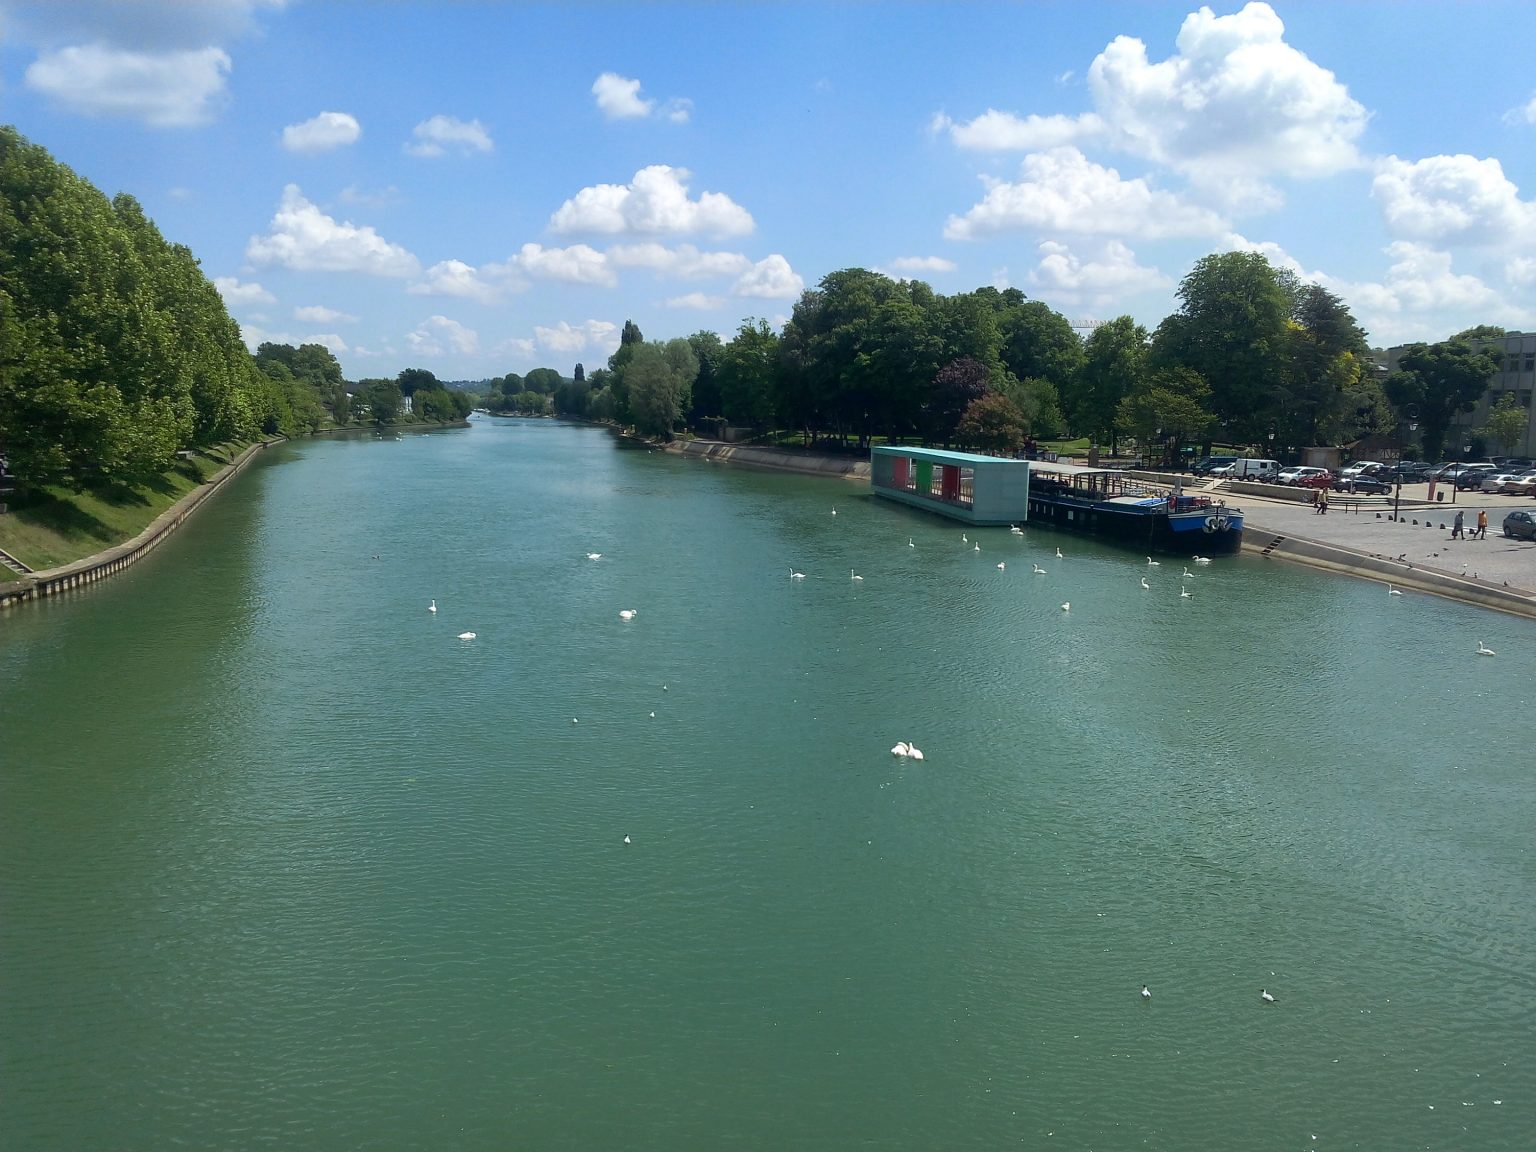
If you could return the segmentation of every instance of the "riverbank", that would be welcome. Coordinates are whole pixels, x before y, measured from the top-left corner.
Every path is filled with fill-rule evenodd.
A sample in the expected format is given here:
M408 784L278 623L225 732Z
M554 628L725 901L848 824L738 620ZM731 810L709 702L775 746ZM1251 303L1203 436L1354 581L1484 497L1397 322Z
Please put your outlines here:
M1243 549L1246 553L1308 565L1316 568L1536 619L1536 544L1493 536L1486 540L1449 540L1449 513L1441 506L1422 509L1405 508L1400 523L1378 508L1350 513L1338 506L1327 516L1316 516L1308 504L1245 494L1240 498L1246 515ZM696 440L670 443L666 450L685 456L796 473L868 481L869 461L771 448L743 446L714 441ZM1507 502L1488 505L1492 532L1496 532Z

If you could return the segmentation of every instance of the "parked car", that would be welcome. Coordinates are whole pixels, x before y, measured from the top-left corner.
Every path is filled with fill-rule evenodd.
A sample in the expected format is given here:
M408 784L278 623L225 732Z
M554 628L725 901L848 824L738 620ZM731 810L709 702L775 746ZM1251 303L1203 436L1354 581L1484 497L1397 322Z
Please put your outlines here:
M1340 472L1340 476L1346 478L1363 474L1366 474L1386 466L1380 462L1374 461L1360 461L1344 467Z
M1507 483L1500 490L1501 494L1521 495L1528 496L1536 493L1536 470L1523 472Z
M1529 510L1516 510L1507 514L1503 521L1502 529L1504 537L1536 540L1536 512Z
M1321 474L1326 475L1330 474L1327 469L1311 466L1293 466L1280 471L1277 477L1280 483L1289 484L1296 484L1304 476Z
M1354 476L1342 475L1332 481L1331 487L1336 491L1349 491L1362 494L1391 494L1395 485L1372 475L1360 474Z
M1493 473L1494 466L1489 464L1485 466L1474 465L1466 467L1455 476L1454 482L1457 490L1475 490L1480 489L1484 479Z
M1314 473L1303 476L1293 482L1297 486L1311 488L1328 488L1334 480L1332 473L1326 470L1318 470Z
M1217 468L1228 466L1237 460L1236 455L1213 455L1202 458L1192 466L1192 472L1196 475L1209 475Z
M1511 471L1500 471L1484 476L1479 486L1481 491L1489 493L1502 493L1506 484L1519 480L1523 476L1523 472Z
M1426 481L1434 467L1430 464L1410 461L1401 461L1387 470L1386 478L1396 479L1400 476L1403 483L1417 483Z

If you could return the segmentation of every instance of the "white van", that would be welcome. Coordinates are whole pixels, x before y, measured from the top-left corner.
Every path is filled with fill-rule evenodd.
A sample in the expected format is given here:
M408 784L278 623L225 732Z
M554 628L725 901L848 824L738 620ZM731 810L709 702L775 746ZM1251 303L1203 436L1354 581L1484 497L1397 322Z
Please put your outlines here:
M1235 479L1243 479L1273 481L1278 478L1280 467L1279 462L1273 459L1239 458L1233 463L1214 471L1212 475Z

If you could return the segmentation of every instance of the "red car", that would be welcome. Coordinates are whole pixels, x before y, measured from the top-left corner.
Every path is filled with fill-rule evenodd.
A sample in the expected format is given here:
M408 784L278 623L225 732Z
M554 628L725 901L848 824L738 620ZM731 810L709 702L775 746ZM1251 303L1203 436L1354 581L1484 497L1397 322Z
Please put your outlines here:
M1296 486L1312 488L1329 488L1336 478L1330 472L1322 471L1317 473L1307 475L1299 478L1294 482Z

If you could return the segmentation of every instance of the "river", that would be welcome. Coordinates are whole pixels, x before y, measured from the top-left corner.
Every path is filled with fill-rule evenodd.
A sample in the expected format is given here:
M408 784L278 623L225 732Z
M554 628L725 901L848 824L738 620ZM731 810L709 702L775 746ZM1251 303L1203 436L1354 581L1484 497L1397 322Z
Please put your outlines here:
M850 483L734 469L620 445L604 431L546 421L478 420L467 430L293 444L267 453L152 555L116 579L0 616L0 1141L8 1151L115 1149L1099 1149L1529 1149L1536 1122L1536 776L1532 748L1536 623L1244 555L1194 571L1044 529L973 531L872 499ZM922 763L889 754L897 739L922 747Z

